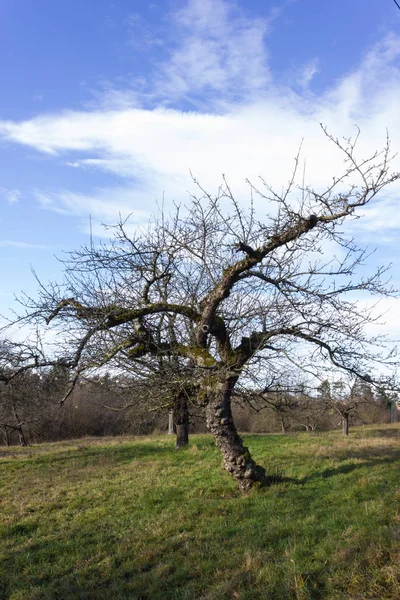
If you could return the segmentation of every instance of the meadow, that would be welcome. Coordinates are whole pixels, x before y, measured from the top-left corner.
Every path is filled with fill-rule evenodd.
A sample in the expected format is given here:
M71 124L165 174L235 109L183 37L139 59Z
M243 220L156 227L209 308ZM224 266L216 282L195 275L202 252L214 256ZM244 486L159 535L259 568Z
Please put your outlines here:
M91 438L22 448L0 447L0 598L12 600L62 599L213 600L231 599L248 600L320 599L339 600L398 600L400 596L400 425L396 424L354 428L346 440L337 432L278 435L244 435L256 459L271 473L283 476L281 483L243 495L221 466L221 457L209 435L192 435L189 448L175 452L173 438L164 435L141 438Z

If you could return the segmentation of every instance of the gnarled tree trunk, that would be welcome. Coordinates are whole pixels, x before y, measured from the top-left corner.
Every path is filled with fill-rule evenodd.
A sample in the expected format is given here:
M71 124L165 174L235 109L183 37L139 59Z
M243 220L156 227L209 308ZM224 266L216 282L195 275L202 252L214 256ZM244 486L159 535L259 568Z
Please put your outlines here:
M231 412L231 401L233 390L238 377L234 377L222 382L216 382L208 386L208 401L206 409L207 426L215 437L216 445L220 448L226 470L237 480L240 489L249 490L255 485L267 485L272 482L272 478L267 477L264 468L256 464L237 432Z

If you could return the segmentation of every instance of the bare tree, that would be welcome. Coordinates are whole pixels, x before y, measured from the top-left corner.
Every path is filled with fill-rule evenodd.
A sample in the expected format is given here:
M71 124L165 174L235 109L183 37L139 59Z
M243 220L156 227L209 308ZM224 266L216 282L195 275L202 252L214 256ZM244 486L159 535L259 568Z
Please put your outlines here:
M56 327L58 346L54 351L76 374L71 387L82 373L122 364L121 360L139 365L145 370L154 357L173 356L190 375L190 381L196 382L197 403L205 407L208 427L222 453L225 467L243 490L271 482L264 468L256 464L237 432L232 416L231 403L236 384L295 365L307 372L317 374L330 366L364 378L371 371L371 362L388 360L380 339L367 337L364 326L374 320L373 314L349 298L354 290L378 295L391 293L383 267L370 275L355 279L356 269L368 260L368 254L340 229L345 219L351 220L387 186L399 179L399 174L390 172L390 143L367 159L357 157L356 147L358 138L341 141L324 132L343 156L345 163L343 173L331 181L323 191L297 183L298 156L291 179L282 193L275 192L262 178L259 186L248 183L252 200L247 209L240 206L225 179L215 198L205 192L198 183L199 195L191 198L190 206L178 208L172 217L161 214L147 227L129 232L129 223L119 223L109 244L97 245L93 243L74 252L65 261L65 282L41 287L38 299L25 298L26 320ZM325 258L324 247L329 242L330 256ZM259 212L268 212L269 216L259 220ZM256 213L253 201L261 207Z
M394 392L390 390L386 390L380 387L376 391L375 398L378 410L380 409L386 412L389 408L389 419L390 423L396 423L398 420L398 410L400 407L400 400L397 392Z
M274 376L270 382L265 386L263 390L251 389L243 390L241 397L242 402L249 405L255 412L260 412L268 408L274 413L280 424L282 434L285 434L290 427L290 419L296 409L299 409L302 403L305 409L304 402L305 397L304 392L304 386L301 382L297 383L292 382L284 375L277 377Z
M33 353L31 347L22 343L13 343L8 340L1 340L0 345L0 426L2 430L5 443L10 446L17 436L20 445L25 446L35 441L42 436L42 432L54 417L53 410L63 389L59 377L60 369L56 366L42 373L36 371L32 368L24 368L28 365L37 364L41 356ZM64 384L69 377L64 378Z
M151 413L169 412L169 433L176 433L176 449L182 448L189 443L189 428L191 409L195 409L197 414L199 408L196 401L198 389L198 384L193 378L192 369L185 368L181 361L177 361L174 356L164 356L160 354L155 362L147 360L144 366L142 360L137 364L131 360L127 363L120 358L117 362L119 370L125 365L124 372L130 375L123 381L119 379L119 390L116 395L117 403L113 406L114 410L129 410L136 407L140 407Z
M370 386L369 382L356 377L352 377L347 380L337 380L330 383L326 380L320 385L318 390L319 402L323 404L326 410L330 410L340 417L344 435L349 436L349 429L350 419L357 420L362 423L360 409L368 407L375 402L374 394Z

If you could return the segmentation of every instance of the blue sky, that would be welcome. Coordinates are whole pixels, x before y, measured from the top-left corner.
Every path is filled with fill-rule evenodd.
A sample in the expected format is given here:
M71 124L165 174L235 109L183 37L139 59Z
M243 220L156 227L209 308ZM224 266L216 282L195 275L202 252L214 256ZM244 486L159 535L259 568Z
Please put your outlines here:
M185 200L191 187L190 168L208 190L215 190L224 172L241 202L248 201L245 179L261 175L278 188L287 181L299 145L303 137L308 181L319 187L342 168L320 131L318 123L323 121L335 135L349 135L357 123L362 131L362 149L365 153L383 145L388 126L395 150L400 151L400 11L392 0L289 0L278 2L247 0L96 1L4 0L0 1L0 203L0 265L2 272L1 311L13 306L13 293L34 292L35 284L30 269L32 264L43 281L59 277L60 267L54 256L87 242L90 217L94 234L102 235L102 223L114 223L120 214L133 214L133 222L145 222L163 195L166 203ZM377 247L376 262L394 262L393 279L400 280L398 245L400 222L397 187L383 197L381 207L371 208L356 227L360 242ZM400 310L396 301L387 301L392 327L400 334Z

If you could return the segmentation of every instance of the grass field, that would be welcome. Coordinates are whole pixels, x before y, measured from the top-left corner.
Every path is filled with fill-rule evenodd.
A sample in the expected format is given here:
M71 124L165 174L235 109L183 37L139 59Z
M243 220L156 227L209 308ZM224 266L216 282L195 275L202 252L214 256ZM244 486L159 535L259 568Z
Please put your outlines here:
M244 436L255 457L268 471L286 477L285 482L245 495L239 493L229 475L222 470L220 455L209 436L192 435L190 448L178 452L173 449L173 439L166 437L91 439L21 448L0 448L0 597L15 600L61 599L115 599L194 600L353 599L394 600L400 597L400 425L354 428L347 440L336 432L316 434Z

